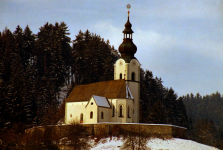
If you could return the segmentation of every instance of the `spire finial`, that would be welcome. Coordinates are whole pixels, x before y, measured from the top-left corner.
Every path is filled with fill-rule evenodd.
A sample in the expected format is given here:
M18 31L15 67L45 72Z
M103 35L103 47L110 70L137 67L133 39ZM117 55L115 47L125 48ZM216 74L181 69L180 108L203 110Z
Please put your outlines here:
M131 7L131 5L129 4L127 4L127 9L130 9ZM129 16L130 10L129 12L128 10L128 18Z
M131 28L132 26L132 25L129 20L129 12L130 14L129 10L131 7L131 6L129 3L127 6L128 12L128 16L127 21L125 25L125 29L123 30L124 36L122 44L121 44L118 49L121 54L121 58L123 58L124 59L126 63L131 63L129 62L133 59L135 59L134 54L136 53L137 49L136 45L133 43L132 34L134 33Z

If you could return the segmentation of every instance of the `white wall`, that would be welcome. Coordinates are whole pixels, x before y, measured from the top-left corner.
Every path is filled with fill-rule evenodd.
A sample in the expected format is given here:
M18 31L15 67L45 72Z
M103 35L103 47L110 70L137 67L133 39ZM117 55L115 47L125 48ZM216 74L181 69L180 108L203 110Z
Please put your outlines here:
M134 99L134 103L132 108L132 112L134 109L134 113L133 115L132 122L137 123L139 122L139 110L140 92L140 63L137 61L139 60L133 59L129 62L131 63L126 63L125 62L123 59L118 59L114 65L114 78L115 80L119 80L120 79L119 75L121 74L119 73L126 74L125 79L129 87ZM136 73L135 74L135 81L131 81L132 79L132 72ZM132 120L130 119L127 118L126 123ZM126 64L124 64L120 65L121 60L123 62ZM123 120L118 119L118 122Z
M131 80L132 78L132 72L135 72L135 81L140 81L140 62L139 64L138 60L134 59L132 59L129 64L128 69L128 80Z
M87 106L86 107L86 122L83 123L97 123L98 121L98 107L94 99L93 98L92 96ZM91 110L93 113L93 118L90 118L90 114Z
M133 100L126 100L126 123L132 123L133 121L134 116L133 111ZM129 118L128 115L128 107L130 107Z
M125 59L120 59L122 58L118 59L114 65L114 80L119 80L120 78L120 73L122 73L122 79L124 79L124 76L126 80L127 78L127 69L126 71L127 67L126 64L124 60Z
M134 82L128 81L128 84L134 98L134 102L133 106L134 112L133 117L133 121L134 123L138 123L139 121L139 110L140 106L139 108L140 102L139 104L140 98L140 82L139 84L140 80L140 62L139 64L138 60L134 59L130 61L129 66L129 78L131 81L132 77L132 72L135 72L135 81L136 81L138 82Z
M111 109L110 115L111 119L111 122L117 122L117 109L116 105L117 99L108 99L112 108ZM113 115L113 105L115 108L114 117Z
M87 103L87 101L83 101L85 102L66 102L65 109L65 124L69 124L73 121L76 120L74 121L80 122L80 114L83 113L83 122L84 122L87 120L85 119L86 115L86 111L85 107Z
M140 94L139 96L140 92L140 84L136 82L128 82L129 86L130 89L134 98L133 109L134 109L133 120L134 123L138 123L139 121L139 104Z
M97 122L111 122L111 110L113 109L110 108L100 107L98 108L98 112L99 120L98 118L99 121ZM103 112L103 119L101 119L101 112Z
M112 103L115 107L115 116L113 117L111 117L111 122L117 122L124 123L128 122L126 123L131 123L132 121L132 117L131 118L128 118L127 113L127 107L129 104L132 108L133 106L133 100L127 99L112 99L111 101ZM122 109L123 107L122 113L123 111L122 115L123 113L123 117L120 117L120 108L121 104L123 106ZM131 110L130 114L131 113L130 115L132 116L132 112ZM113 111L111 108L111 114L112 116L112 111Z
M112 115L112 108L100 107L97 106L96 103L92 97L89 102L89 103L85 101L86 102L67 102L65 108L65 124L69 124L74 120L78 122L80 122L80 116L82 112L83 114L83 123L89 123L108 122L113 122L128 123L132 123L134 114L132 114L133 112L133 100L129 99L110 99L108 100L111 106L115 105L115 114L113 118ZM120 114L119 107L121 104L123 107L123 117L120 117ZM131 106L130 115L132 117L128 118L128 106ZM101 113L103 110L104 118L105 119L101 119ZM90 116L90 112L92 111L93 113L93 117L91 120ZM93 105L91 104L92 102L93 104Z

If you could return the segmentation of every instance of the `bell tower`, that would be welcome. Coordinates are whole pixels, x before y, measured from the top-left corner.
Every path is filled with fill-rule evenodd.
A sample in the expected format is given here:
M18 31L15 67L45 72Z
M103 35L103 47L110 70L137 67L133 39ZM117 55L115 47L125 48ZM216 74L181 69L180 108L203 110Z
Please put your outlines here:
M125 79L126 83L129 87L131 91L133 98L133 121L134 123L138 123L139 121L139 115L140 95L140 65L139 61L135 58L134 54L136 53L137 49L136 45L133 42L132 34L134 33L132 29L131 30L132 25L129 20L129 14L130 12L128 10L128 16L127 21L125 25L125 29L123 31L124 36L122 44L119 47L119 51L121 55L121 58L117 60L115 64L114 65L114 80L116 80ZM130 9L130 5L128 3L127 8Z

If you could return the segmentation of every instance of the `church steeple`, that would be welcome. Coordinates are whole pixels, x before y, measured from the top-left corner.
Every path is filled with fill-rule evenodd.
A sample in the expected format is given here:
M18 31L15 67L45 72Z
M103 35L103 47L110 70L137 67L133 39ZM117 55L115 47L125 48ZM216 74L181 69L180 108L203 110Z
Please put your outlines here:
M125 79L126 85L128 85L133 97L133 106L131 109L132 113L132 122L137 123L139 122L139 114L140 94L140 64L138 60L134 57L135 52L136 54L137 49L136 45L133 42L132 36L133 32L132 28L131 30L132 25L129 20L129 11L128 12L128 16L124 31L123 32L124 36L122 44L119 47L119 51L121 54L121 58L118 59L114 65L114 80L116 80ZM126 101L126 105L125 110L129 109L127 102ZM127 8L129 9L130 5L128 3Z
M136 53L137 49L136 45L133 43L132 34L134 33L132 29L131 30L132 25L129 20L129 13L130 13L128 10L128 17L127 21L125 25L125 29L123 30L124 36L122 44L119 47L119 51L121 54L121 58L122 58L127 62L125 63L129 63L132 59L135 59L134 54ZM127 6L127 8L131 8L129 7Z

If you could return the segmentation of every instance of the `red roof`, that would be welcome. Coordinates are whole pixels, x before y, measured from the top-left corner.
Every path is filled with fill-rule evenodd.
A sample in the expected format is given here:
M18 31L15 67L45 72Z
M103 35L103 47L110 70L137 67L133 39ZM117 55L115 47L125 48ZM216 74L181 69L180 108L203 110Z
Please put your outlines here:
M83 85L79 85L75 86L66 101L67 102L74 102L83 101L87 101L92 97L90 96L95 95L105 97L109 99L120 98L126 98L126 89L125 80L123 79L121 80L115 80L100 82L89 84Z

